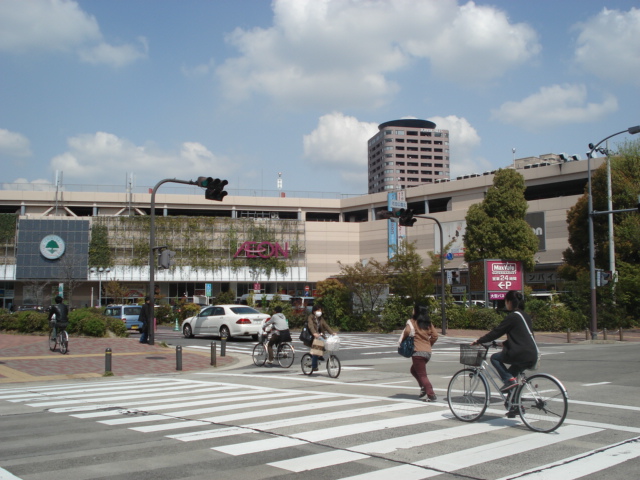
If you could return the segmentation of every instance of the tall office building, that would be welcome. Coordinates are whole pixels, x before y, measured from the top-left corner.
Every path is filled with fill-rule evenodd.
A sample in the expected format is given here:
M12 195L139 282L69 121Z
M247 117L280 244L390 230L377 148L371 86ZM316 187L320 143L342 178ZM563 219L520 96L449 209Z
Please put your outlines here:
M436 179L449 179L450 173L449 146L449 131L437 129L434 122L417 119L400 119L379 124L379 132L368 141L368 193L372 193L399 190L430 183L434 183Z

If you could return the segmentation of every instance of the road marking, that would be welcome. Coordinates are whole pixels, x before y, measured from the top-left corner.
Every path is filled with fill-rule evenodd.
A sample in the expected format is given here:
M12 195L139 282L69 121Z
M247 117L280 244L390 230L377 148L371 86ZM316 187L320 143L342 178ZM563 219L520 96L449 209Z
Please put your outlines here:
M581 386L586 387L593 386L604 385L611 384L611 382L600 382L596 383L584 384Z
M272 436L269 438L255 441L229 445L225 445L218 447L213 447L212 450L220 451L220 452L236 456L274 450L287 447L295 446L308 443L294 438Z
M574 480L586 476L590 476L597 472L607 469L624 462L640 457L640 436L636 438L619 444L588 452L550 464L537 467L533 469L503 478L497 480L504 480L522 477L527 479L536 480L542 480L552 478L560 478L564 480ZM609 476L604 473L603 478Z
M369 458L369 456L353 452L339 450L306 456L267 464L271 466L297 473L309 470L346 463L367 458Z

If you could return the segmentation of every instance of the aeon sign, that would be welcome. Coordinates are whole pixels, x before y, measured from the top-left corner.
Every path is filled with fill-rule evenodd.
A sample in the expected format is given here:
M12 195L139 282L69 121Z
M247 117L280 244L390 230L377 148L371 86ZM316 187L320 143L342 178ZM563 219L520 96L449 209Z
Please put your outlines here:
M287 241L284 245L284 249L280 244L266 241L261 242L253 241L246 241L237 250L233 258L236 258L242 256L248 258L261 258L266 259L274 257L278 257L289 258L289 245Z

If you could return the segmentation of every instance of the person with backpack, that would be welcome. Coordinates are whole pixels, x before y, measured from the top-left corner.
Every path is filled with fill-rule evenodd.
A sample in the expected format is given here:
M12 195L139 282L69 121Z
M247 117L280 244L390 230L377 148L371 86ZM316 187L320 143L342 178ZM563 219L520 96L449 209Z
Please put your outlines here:
M415 304L412 316L408 321L399 339L398 347L407 336L413 335L415 349L411 358L412 362L410 372L417 382L420 389L419 399L431 402L437 401L437 396L427 375L426 366L431 357L432 351L432 345L435 344L438 338L438 334L430 319L428 310L426 306Z

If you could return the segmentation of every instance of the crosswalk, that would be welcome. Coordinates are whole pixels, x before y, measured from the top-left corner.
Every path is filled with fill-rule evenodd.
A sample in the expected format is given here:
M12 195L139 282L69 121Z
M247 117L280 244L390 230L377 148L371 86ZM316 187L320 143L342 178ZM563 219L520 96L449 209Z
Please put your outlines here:
M570 419L554 434L533 433L522 426L519 420L505 418L499 403L490 407L483 421L468 424L454 420L445 403L427 403L393 397L330 392L298 388L279 388L232 383L228 381L159 377L0 389L0 401L69 417L70 421L94 421L96 429L121 429L192 445L210 453L202 461L249 458L262 465L264 478L313 472L327 479L371 480L400 478L406 480L430 478L459 472L475 477L474 469L482 467L482 478L578 479L615 466L640 459L640 429ZM518 462L499 462L520 455ZM606 443L612 431L617 442ZM248 478L240 470L235 478Z
M356 350L361 351L374 349L373 350L362 354L397 354L397 335L374 334L347 334L339 334L340 342L340 350ZM238 342L228 341L225 347L226 351L230 353L247 354L250 356L256 343L244 342ZM443 337L438 346L439 348L444 344L456 344L466 341L462 339L453 339ZM292 344L297 351L305 351L309 349L294 337ZM210 351L211 345L192 345L185 348L200 350ZM219 340L215 340L220 349Z

